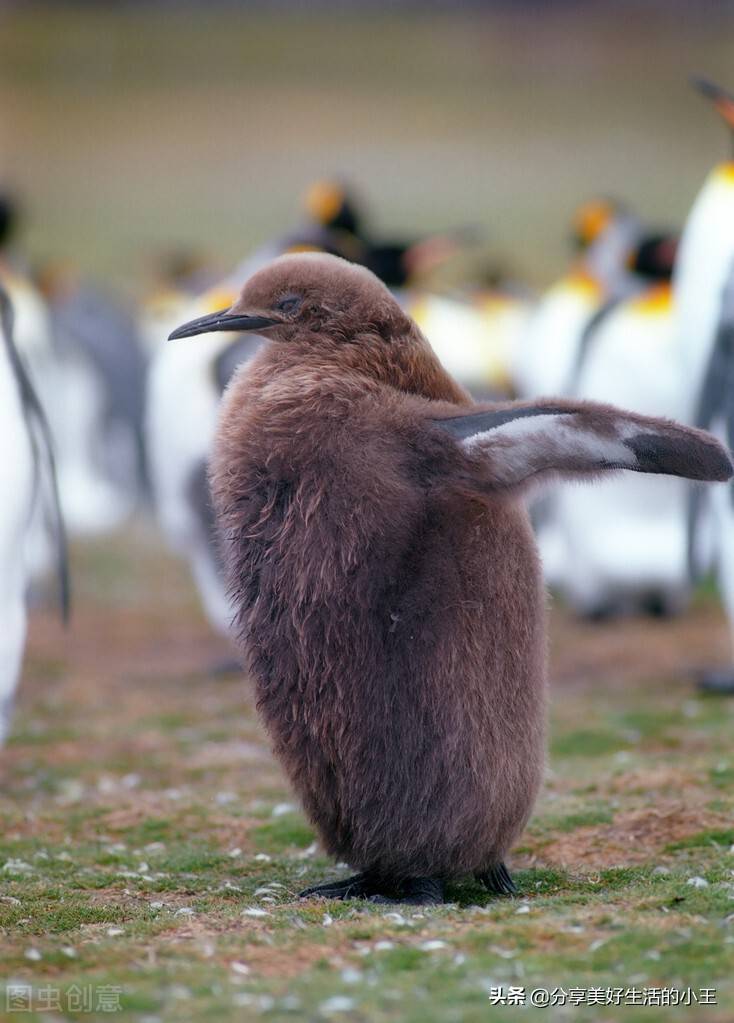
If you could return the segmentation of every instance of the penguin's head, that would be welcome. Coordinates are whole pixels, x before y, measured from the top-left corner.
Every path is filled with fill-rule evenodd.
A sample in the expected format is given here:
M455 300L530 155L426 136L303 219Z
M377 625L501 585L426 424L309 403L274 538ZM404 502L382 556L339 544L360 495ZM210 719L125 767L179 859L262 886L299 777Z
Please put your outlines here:
M215 331L254 331L278 342L310 345L344 345L369 337L384 342L409 334L413 325L384 284L366 268L326 253L298 253L278 257L249 278L232 306L188 322L172 332L169 339L173 340Z
M588 249L624 211L622 204L613 198L605 197L599 197L585 202L577 208L572 217L572 240L575 248L581 251Z
M357 200L344 183L336 180L318 180L311 184L304 196L304 207L311 220L327 229L344 231L360 236L362 227L362 216Z
M692 76L691 83L700 93L713 102L714 107L724 120L730 130L734 133L734 95L704 76Z

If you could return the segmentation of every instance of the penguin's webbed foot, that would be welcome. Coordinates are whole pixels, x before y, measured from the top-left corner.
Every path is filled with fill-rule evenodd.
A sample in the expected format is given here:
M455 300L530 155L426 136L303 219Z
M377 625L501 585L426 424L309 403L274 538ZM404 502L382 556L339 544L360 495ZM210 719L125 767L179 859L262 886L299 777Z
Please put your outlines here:
M392 883L384 878L380 879L365 872L344 879L310 887L299 893L299 898L319 897L329 899L364 899L374 903L385 904L405 904L422 905L441 904L444 900L444 886L442 880L433 878L414 878Z
M394 895L377 894L370 897L369 902L384 904L433 905L441 904L445 901L444 890L444 884L441 879L424 877L407 879L398 886Z
M485 886L490 893L501 895L513 895L517 893L517 888L507 868L504 863L500 863L484 872L476 875L477 879Z
M373 879L366 873L361 873L339 881L328 882L310 887L300 892L298 898L318 897L328 899L368 898L372 895L377 893L377 888Z

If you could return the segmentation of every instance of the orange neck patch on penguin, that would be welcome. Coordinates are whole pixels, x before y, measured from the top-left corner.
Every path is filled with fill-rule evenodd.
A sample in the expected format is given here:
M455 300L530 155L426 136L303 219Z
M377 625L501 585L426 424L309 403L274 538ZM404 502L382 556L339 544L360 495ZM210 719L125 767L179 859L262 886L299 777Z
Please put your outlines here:
M603 287L597 278L583 268L580 267L571 271L562 281L562 286L570 290L581 294L591 299L601 300L603 293Z
M630 309L636 313L647 315L666 315L670 312L672 304L672 289L670 284L666 283L648 289L630 302Z
M713 172L713 177L717 180L727 184L728 185L734 187L734 161L727 161L716 166Z

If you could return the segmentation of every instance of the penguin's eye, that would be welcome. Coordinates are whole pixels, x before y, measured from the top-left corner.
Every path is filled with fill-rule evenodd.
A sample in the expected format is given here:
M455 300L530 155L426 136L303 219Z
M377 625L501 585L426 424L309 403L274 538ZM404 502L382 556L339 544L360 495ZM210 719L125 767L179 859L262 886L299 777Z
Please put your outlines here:
M279 311L288 314L292 314L297 312L302 302L301 296L290 294L292 295L286 295L277 302L275 308Z

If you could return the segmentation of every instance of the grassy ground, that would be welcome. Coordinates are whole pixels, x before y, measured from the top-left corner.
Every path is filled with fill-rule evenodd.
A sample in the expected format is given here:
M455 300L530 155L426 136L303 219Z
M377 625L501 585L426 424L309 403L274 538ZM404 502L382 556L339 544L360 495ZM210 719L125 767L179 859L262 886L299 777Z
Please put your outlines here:
M77 609L73 629L65 637L51 615L35 614L14 734L0 757L0 960L5 984L31 983L36 1007L51 989L60 998L114 996L126 1016L140 1020L239 1019L457 1020L538 1018L586 1021L656 1019L728 1021L734 1012L734 760L731 749L734 702L696 697L685 673L694 665L726 654L722 618L711 598L702 599L687 617L674 623L629 622L590 628L554 611L552 728L549 778L537 812L512 861L521 894L512 900L493 899L469 882L451 888L451 906L419 910L295 901L296 890L334 873L296 807L255 717L250 686L235 675L213 677L208 667L227 653L202 622L188 579L145 528L111 543L76 549ZM718 1008L489 1007L490 988L538 988L717 987ZM84 1005L69 1017L90 1018Z

